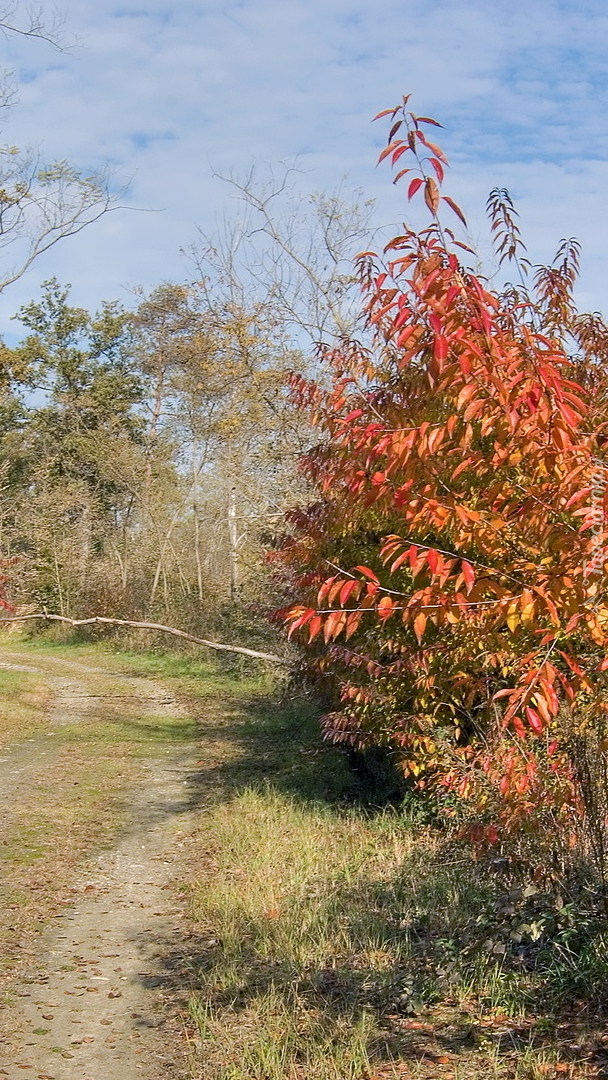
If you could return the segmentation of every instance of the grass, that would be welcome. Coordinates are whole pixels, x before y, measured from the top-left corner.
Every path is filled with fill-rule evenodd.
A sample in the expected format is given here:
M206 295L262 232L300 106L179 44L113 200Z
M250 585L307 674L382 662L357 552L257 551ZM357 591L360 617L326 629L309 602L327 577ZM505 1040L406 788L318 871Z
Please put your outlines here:
M198 1080L385 1080L540 1080L544 1077L608 1077L608 1054L601 1000L608 987L608 949L603 922L574 908L557 909L532 887L524 889L474 863L469 854L428 822L414 798L400 808L374 808L348 769L342 756L319 741L314 707L310 703L272 698L267 673L239 678L193 656L130 653L64 644L53 646L52 653L107 668L110 690L115 669L162 681L185 702L184 711L200 724L199 826L185 846L186 865L180 891L190 913L190 931L176 956L167 956L167 982L178 994L189 987L188 1015L184 1024L190 1047L192 1077ZM129 769L135 769L147 743L146 718L125 716L110 698L111 711L90 735L90 746L122 745ZM178 718L176 733L153 724L150 736L158 746L189 728ZM44 859L45 832L35 824L31 847L36 864ZM32 652L48 653L49 646L33 645Z
M586 1077L608 1075L603 1019L593 1011L608 986L608 968L601 927L586 928L572 955L594 952L582 980L572 982L561 946L570 932L567 911L553 937L524 930L516 948L513 930L558 918L535 888L508 890L508 883L475 863L467 852L427 823L414 798L402 808L377 809L367 803L339 753L319 743L314 710L304 702L273 703L250 683L216 683L214 691L195 681L189 688L191 708L201 719L210 751L200 776L207 803L190 850L190 880L182 885L190 907L192 931L189 951L192 1076L200 1080L382 1080L391 1076L425 1080L536 1080L549 1076Z
M27 738L36 734L44 718L44 712L50 697L49 687L38 677L28 672L0 669L0 749L16 739Z

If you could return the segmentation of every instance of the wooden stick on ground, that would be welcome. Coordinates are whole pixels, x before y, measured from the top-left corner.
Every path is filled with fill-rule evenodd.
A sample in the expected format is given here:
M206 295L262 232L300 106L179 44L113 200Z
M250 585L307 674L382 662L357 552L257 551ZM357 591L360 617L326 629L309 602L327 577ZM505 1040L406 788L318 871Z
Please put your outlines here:
M100 616L96 616L84 619L72 619L65 616L43 612L34 614L7 616L0 616L0 626L4 623L38 620L55 621L66 623L76 627L97 624L121 626L163 632L214 650L235 653L272 662L289 667L290 661L285 657L251 649L245 647L214 642L194 636L176 628L154 623L119 619Z

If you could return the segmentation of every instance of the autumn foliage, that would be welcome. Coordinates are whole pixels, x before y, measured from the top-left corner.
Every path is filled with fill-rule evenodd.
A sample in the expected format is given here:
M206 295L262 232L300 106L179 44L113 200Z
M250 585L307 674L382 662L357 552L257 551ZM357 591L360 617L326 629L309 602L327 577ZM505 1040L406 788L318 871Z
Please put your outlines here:
M599 315L578 315L572 295L578 267L578 244L564 240L551 266L530 267L507 191L493 191L488 204L499 263L510 263L522 281L498 292L465 265L470 250L442 220L461 228L463 211L441 191L447 158L429 135L438 123L410 112L404 104L380 114L391 122L388 144L379 157L390 160L411 199L423 199L431 222L420 230L405 228L379 255L366 251L358 259L364 302L363 339L320 350L323 374L317 383L293 377L294 398L315 423L320 439L303 461L303 470L319 492L317 502L290 514L291 534L280 555L295 598L284 615L290 634L307 648L311 662L338 694L340 705L324 719L327 737L359 747L382 745L394 748L406 773L420 785L472 800L478 837L494 840L510 831L568 826L585 810L589 739L596 757L607 751L608 600L604 600L606 555L604 442L608 436L604 369L608 355L608 331Z

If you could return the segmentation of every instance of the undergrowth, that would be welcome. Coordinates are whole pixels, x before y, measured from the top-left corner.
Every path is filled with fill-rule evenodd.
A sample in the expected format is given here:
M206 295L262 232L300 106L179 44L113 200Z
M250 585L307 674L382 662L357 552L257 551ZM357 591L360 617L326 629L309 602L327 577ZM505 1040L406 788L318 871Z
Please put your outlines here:
M398 806L378 807L337 751L319 742L316 716L310 704L241 695L231 704L228 741L239 750L215 770L213 794L193 846L189 895L195 938L190 1012L194 1028L192 1074L199 1080L345 1080L390 1076L478 1078L605 1075L602 1016L608 988L607 940L602 896L585 878L573 886L570 900L540 891L534 883L518 880L516 868L474 861L469 850L431 820L423 802L411 794Z
M190 995L188 1031L193 1079L204 1080L382 1080L386 1077L457 1080L608 1076L604 1013L608 989L607 937L602 894L583 874L567 896L541 892L533 881L518 880L516 868L474 861L469 851L434 820L411 792L401 805L380 807L340 753L320 741L314 703L271 691L270 673L239 677L193 655L128 652L65 644L55 646L63 655L165 681L200 724L199 826L189 846L189 877L180 884L190 909L191 933L184 943Z

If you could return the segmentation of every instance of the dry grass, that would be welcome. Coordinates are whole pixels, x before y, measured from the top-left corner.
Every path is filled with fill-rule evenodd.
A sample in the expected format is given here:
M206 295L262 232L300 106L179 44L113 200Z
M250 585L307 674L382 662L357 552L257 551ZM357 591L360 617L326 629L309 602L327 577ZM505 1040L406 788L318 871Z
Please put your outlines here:
M179 956L166 958L175 999L190 988L190 1018L184 1025L190 1042L192 1078L207 1080L535 1080L551 1077L608 1077L608 1048L603 1021L584 1000L567 999L556 1009L534 1004L534 993L543 989L540 978L515 970L485 948L467 952L476 932L482 945L487 912L493 910L496 888L463 851L446 847L445 838L419 819L416 809L376 811L357 802L356 787L340 756L319 744L313 712L296 703L287 708L270 705L252 681L230 679L178 657L120 656L99 661L165 680L173 692L183 694L202 728L199 790L201 805L199 831L186 843L189 875L180 886L190 906L191 926ZM58 865L73 865L91 845L103 843L99 821L108 823L108 839L119 815L123 779L136 774L143 745L141 724L124 728L106 715L86 750L64 744L65 755L76 749L74 780L85 786L78 795L50 777L44 812L35 819L35 801L22 812L21 830L31 821L39 842L70 829L76 848L57 854ZM88 750L109 745L123 747L124 770L113 793ZM55 855L48 846L35 863L14 865L23 882L52 877ZM24 934L36 910L17 897L17 915ZM54 889L47 914L66 897L74 879L67 872L62 889ZM64 648L63 655L93 657L95 651Z
M360 805L341 757L318 744L313 723L294 706L287 710L243 704L233 701L223 728L229 754L210 776L209 804L190 850L192 882L186 886L192 918L189 970L193 991L190 999L192 1076L199 1080L440 1080L541 1080L542 1076L591 1077L608 1075L602 1023L570 1003L557 1012L532 1006L540 981L528 973L517 973L484 948L466 956L458 951L493 904L495 887L464 851L446 846L446 837L417 820L416 809L379 811ZM215 711L212 736L223 729Z
M194 847L198 878L191 890L191 910L200 945L190 1010L197 1029L192 1045L192 1074L199 1080L357 1080L408 1077L424 1080L540 1079L548 1076L601 1077L603 1047L597 1033L571 1013L550 1021L533 1013L526 990L490 957L464 976L465 965L448 986L441 972L454 958L445 935L448 926L455 935L481 903L472 866L442 866L439 838L396 813L369 814L360 810L302 803L270 787L246 790L209 812Z

